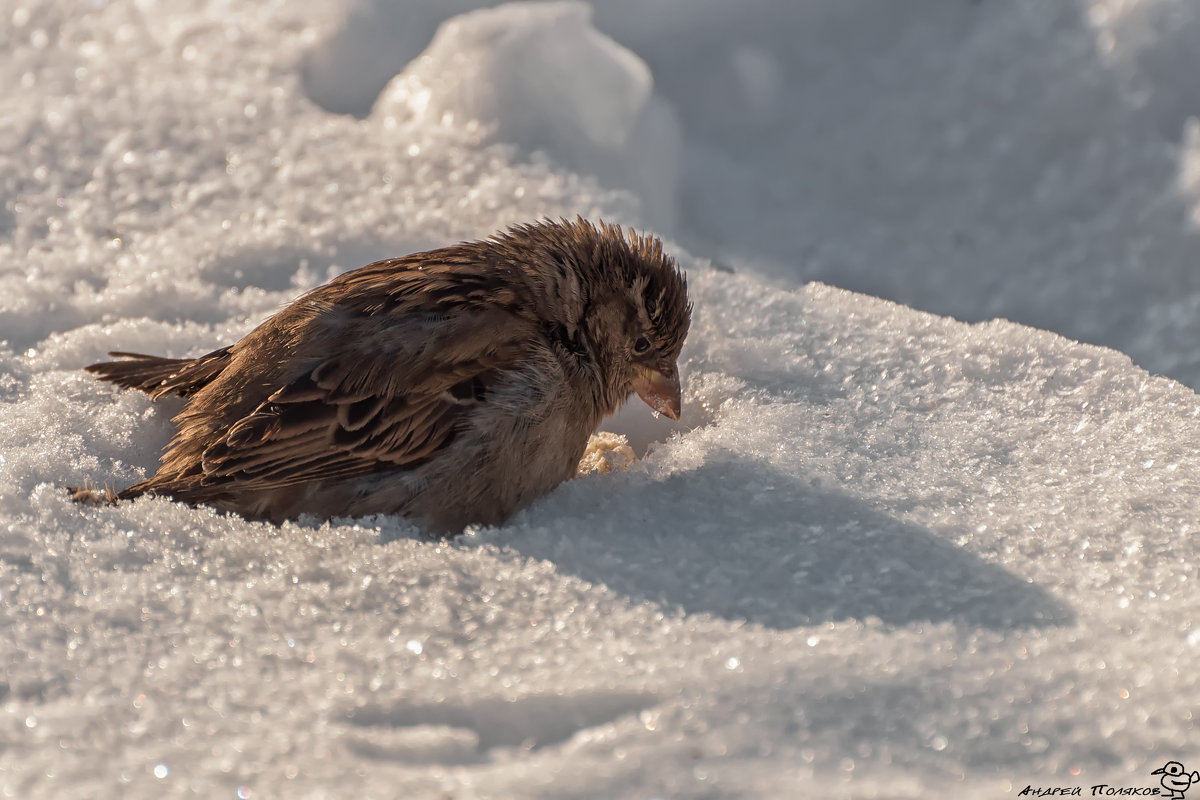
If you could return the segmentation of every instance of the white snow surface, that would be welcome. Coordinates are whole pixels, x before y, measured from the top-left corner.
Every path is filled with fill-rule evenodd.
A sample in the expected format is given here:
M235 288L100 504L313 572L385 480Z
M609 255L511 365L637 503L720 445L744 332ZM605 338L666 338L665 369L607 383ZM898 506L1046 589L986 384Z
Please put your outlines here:
M0 9L0 798L303 798L1008 797L1031 785L1153 787L1166 760L1200 769L1199 397L1200 276L1195 236L1200 180L1200 6L1185 0L1070 2L748 0L519 4L471 15L472 2L129 0L13 3ZM646 457L628 471L573 480L502 525L435 542L398 517L266 525L154 498L104 509L72 505L63 489L88 479L123 486L152 472L178 406L101 384L80 370L113 349L188 356L232 342L303 289L371 260L486 235L510 223L577 213L659 231L688 271L696 313L681 365L686 383L683 425L670 426L633 405L614 422Z

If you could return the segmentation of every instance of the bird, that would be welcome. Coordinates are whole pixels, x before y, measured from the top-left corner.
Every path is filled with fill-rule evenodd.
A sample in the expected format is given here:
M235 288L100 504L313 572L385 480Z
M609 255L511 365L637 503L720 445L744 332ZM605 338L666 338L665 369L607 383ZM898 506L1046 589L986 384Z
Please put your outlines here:
M1152 772L1151 775L1161 775L1160 784L1166 790L1166 794L1177 800L1181 800L1193 782L1200 782L1200 772L1196 771L1188 773L1182 763L1175 761L1169 761L1162 767Z
M178 427L153 477L119 491L73 490L76 500L118 502L157 495L277 523L307 514L322 519L396 513L435 533L454 535L470 525L495 525L573 476L591 434L634 393L655 411L679 421L682 392L677 364L693 315L685 275L656 236L580 217L518 224L482 239L377 262L349 271L302 295L233 344L190 359L115 351L84 369L102 379L159 398L178 396L186 402L172 422Z

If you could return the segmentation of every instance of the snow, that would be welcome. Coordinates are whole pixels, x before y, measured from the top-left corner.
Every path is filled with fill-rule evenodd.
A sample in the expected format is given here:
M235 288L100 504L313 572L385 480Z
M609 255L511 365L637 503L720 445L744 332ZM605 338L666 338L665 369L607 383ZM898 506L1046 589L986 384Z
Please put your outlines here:
M0 16L0 564L0 797L998 797L1036 786L1157 786L1150 773L1172 759L1200 767L1198 505L1200 417L1195 226L1200 219L1200 132L1192 80L1200 61L1200 8L1183 0L880 4L852 0L521 4L465 15L474 3L281 0L252 4L102 0L85 6L18 4ZM675 426L634 404L612 423L644 458L630 469L573 480L502 526L434 542L397 517L267 526L161 500L81 509L62 490L87 479L123 486L152 472L178 406L100 384L80 369L112 349L195 355L234 340L301 290L370 260L488 234L511 222L578 213L660 231L687 270L697 312L684 356L684 423Z

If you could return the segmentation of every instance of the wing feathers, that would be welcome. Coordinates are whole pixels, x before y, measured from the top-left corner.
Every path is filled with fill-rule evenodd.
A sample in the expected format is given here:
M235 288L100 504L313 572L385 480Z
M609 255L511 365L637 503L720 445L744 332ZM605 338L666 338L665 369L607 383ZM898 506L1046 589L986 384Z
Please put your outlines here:
M375 396L352 402L338 402L337 407L337 420L340 427L348 431L358 431L374 421L385 404L386 400L381 397Z
M182 365L186 370L220 356L222 370L231 359L235 363L182 413L180 433L157 476L136 489L198 500L345 478L414 466L436 455L453 442L465 418L487 402L491 387L524 364L540 336L540 328L510 289L502 289L494 275L469 276L457 271L392 262L368 266L311 292L234 346ZM158 371L139 380L150 390L173 391L177 365L155 365ZM210 401L238 411L215 424L206 407Z
M341 367L322 365L275 392L251 414L234 424L221 439L205 449L202 455L202 484L222 484L236 481L240 488L268 489L339 477L344 478L382 470L411 466L429 458L453 441L461 417L485 398L489 383L499 376L495 363L459 363L446 373L438 375L408 393L397 396L379 393L345 392L351 376L335 384L331 376L338 375ZM469 403L445 396L450 390L469 398Z

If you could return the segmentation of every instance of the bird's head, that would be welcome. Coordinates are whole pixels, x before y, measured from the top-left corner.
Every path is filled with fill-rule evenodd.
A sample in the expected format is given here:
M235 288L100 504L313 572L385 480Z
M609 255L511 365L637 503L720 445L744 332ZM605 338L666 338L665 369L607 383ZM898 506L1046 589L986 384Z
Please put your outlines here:
M1164 787L1176 791L1185 791L1194 781L1200 781L1200 773L1194 772L1188 773L1181 762L1169 761L1161 768L1152 772L1151 775L1162 775L1160 782Z
M625 398L633 391L654 410L678 421L681 413L681 389L677 363L690 323L691 304L686 300L686 282L672 264L666 265L651 263L645 270L623 285L625 297L616 303L625 310L624 324L619 335L615 372Z
M548 221L512 229L504 236L520 239L521 246L539 251L552 268L538 277L538 296L545 298L561 337L595 370L600 386L599 408L603 414L613 414L630 394L635 393L654 410L678 421L681 410L681 390L677 361L689 328L692 307L688 300L686 280L673 258L666 254L659 239L605 223L595 224L579 218L573 221Z

